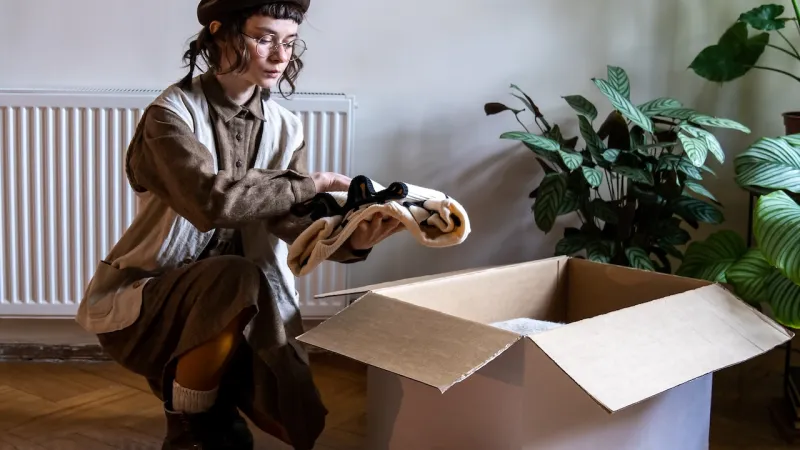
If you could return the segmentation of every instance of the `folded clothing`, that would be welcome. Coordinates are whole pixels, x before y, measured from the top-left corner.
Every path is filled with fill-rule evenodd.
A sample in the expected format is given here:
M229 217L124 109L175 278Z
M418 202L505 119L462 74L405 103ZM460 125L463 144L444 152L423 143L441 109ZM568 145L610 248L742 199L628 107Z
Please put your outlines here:
M562 323L545 321L527 318L517 318L505 321L492 323L491 326L520 334L521 335L528 336L557 328L565 324Z
M292 243L289 248L288 265L296 277L306 275L328 258L348 240L360 223L370 221L377 215L398 219L420 244L428 247L441 248L461 244L470 233L470 225L466 211L458 202L441 192L405 183L394 182L386 188L362 175L353 179L347 192L320 193L310 200L294 206L291 212L297 216L310 217L313 221Z

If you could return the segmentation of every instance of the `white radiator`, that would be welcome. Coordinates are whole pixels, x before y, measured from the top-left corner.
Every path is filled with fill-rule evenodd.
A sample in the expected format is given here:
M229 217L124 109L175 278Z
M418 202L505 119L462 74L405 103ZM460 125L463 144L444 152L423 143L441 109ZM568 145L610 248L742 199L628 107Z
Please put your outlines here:
M61 317L75 315L83 291L98 261L104 257L134 218L137 205L124 173L124 154L143 110L160 92L139 90L78 90L74 91L0 90L0 237L0 317ZM354 103L351 97L335 94L297 94L288 101L276 95L277 101L301 117L305 127L310 170L350 174ZM337 313L344 305L344 299L314 300L315 293L344 289L347 285L347 265L326 263L314 273L298 280L303 314L309 318L323 318Z

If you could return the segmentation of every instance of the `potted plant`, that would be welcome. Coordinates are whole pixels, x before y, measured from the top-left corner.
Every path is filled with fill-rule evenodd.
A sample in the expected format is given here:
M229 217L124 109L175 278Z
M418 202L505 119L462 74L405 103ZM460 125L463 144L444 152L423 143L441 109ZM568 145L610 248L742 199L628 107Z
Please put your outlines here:
M682 223L697 229L701 223L720 224L724 219L719 203L701 183L705 174L714 174L706 164L709 154L723 163L726 154L708 127L723 127L750 133L749 129L734 121L702 114L672 98L659 98L639 104L633 103L629 77L622 67L608 66L608 79L592 79L597 89L608 99L613 109L597 128L598 109L580 94L563 97L577 114L580 134L584 142L583 148L578 147L578 136L567 137L559 126L550 124L529 96L515 85L510 85L523 106L518 109L497 102L487 103L483 108L488 116L510 111L523 129L503 133L500 138L520 141L532 152L544 171L544 178L529 196L535 200L532 209L537 227L545 233L550 233L559 215L576 214L582 224L579 228L567 228L556 248L556 255L576 255L584 253L590 260L670 273L672 269L669 257L682 258L680 248L691 239ZM533 133L519 117L526 109L531 113L540 133Z
M707 47L700 52L689 66L696 74L708 80L721 83L727 82L740 78L753 69L771 71L787 76L800 83L800 75L781 69L757 64L767 48L787 55L795 62L800 61L800 51L782 31L788 26L794 26L800 35L800 0L790 0L794 11L789 17L783 17L785 6L777 4L766 4L741 14L737 21L725 32L716 44ZM791 111L783 114L786 134L800 133L800 111ZM785 41L785 45L779 45L769 42L772 31ZM751 27L754 31L751 36Z
M760 139L735 158L736 183L748 191L764 194L758 198L753 213L753 233L756 246L748 249L744 239L738 234L728 229L711 234L705 241L691 243L687 249L685 257L676 274L715 282L728 283L740 298L758 307L768 306L775 320L785 326L795 329L800 328L800 209L797 200L800 189L800 134Z

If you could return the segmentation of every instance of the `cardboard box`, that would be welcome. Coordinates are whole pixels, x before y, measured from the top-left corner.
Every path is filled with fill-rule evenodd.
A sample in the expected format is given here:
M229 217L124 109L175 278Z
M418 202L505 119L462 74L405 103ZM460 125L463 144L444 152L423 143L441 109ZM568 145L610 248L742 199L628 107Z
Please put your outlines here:
M368 364L368 450L423 450L427 449L490 450L546 449L551 450L691 450L708 448L712 373L766 352L790 339L794 335L717 284L564 257L519 264L431 276L323 295L363 294L358 300L333 317L301 336L300 341ZM566 323L558 328L527 336L490 325L515 318L530 318Z

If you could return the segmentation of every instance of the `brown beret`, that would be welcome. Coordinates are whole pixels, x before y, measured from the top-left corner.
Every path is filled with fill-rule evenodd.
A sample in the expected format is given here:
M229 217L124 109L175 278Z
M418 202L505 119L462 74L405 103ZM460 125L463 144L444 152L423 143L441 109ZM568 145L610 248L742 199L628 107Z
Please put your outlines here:
M252 7L260 6L275 3L289 3L294 4L300 7L305 14L308 10L311 0L201 0L198 6L197 13L198 19L202 26L208 26L212 21L217 20L226 15L231 13Z

